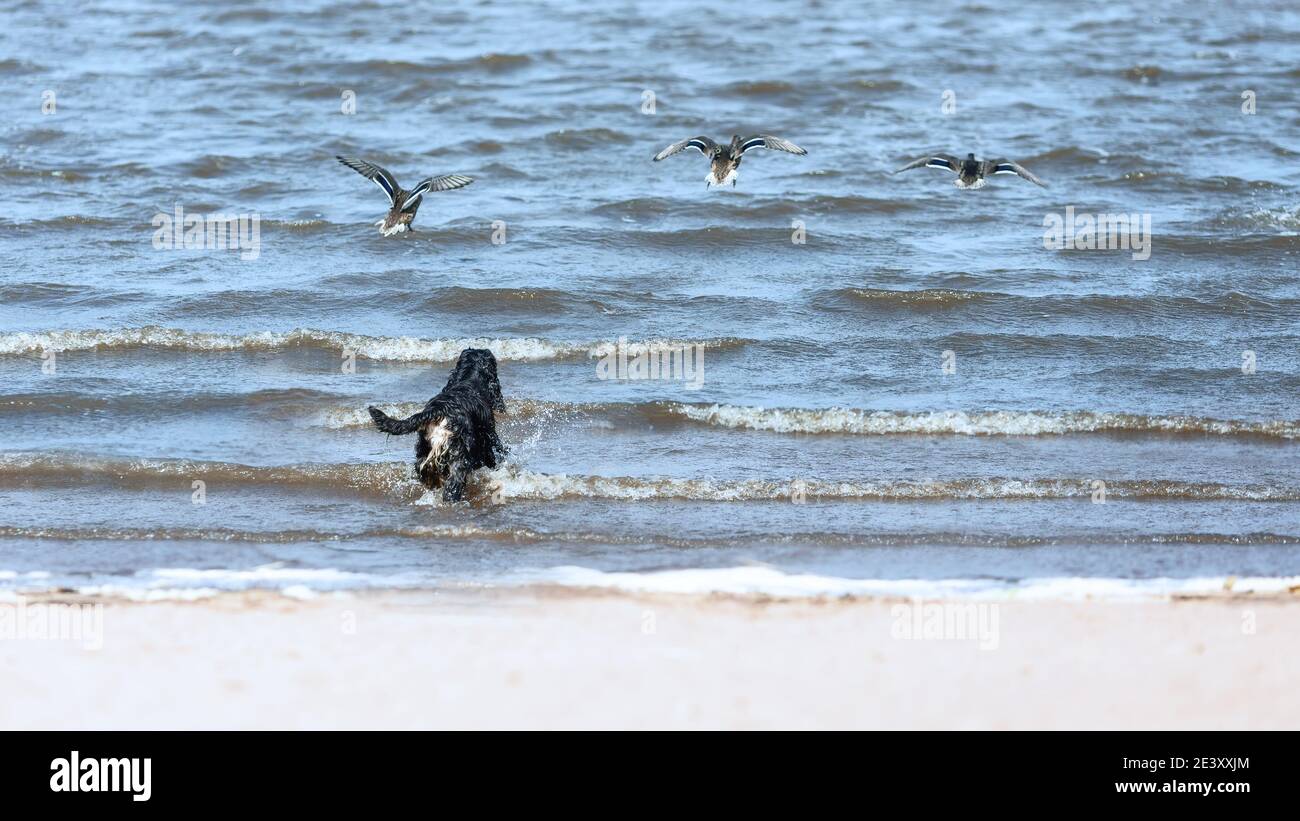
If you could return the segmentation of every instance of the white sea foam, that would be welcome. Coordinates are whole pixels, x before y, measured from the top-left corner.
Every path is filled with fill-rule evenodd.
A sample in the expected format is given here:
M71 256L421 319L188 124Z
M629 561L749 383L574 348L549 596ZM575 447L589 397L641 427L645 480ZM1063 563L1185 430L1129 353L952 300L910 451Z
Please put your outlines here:
M132 582L79 586L75 593L144 602L205 600L231 591L272 590L290 598L309 600L324 596L347 596L358 589L452 589L545 585L613 590L636 593L757 595L787 598L821 597L922 598L937 600L966 599L1002 601L1143 600L1229 595L1274 595L1300 590L1300 577L1241 577L1206 576L1187 578L1043 577L1013 581L990 579L854 579L808 573L788 573L767 565L680 569L646 572L606 572L590 568L568 565L512 572L486 580L430 579L376 577L327 569L314 570L263 568L248 570L208 570L176 568L140 572ZM16 599L41 586L33 584L0 591L0 600Z
M533 361L604 356L616 346L613 341L559 342L537 338L460 338L428 339L413 337L386 337L299 328L288 332L261 332L237 335L145 326L136 328L0 333L0 355L155 347L195 352L285 349L299 347L349 351L369 360L453 362L462 350L470 347L490 349L498 359L509 361ZM714 339L710 340L651 340L629 346L633 353L695 345L715 347L743 344L741 340Z
M536 473L512 464L493 470L479 470L471 477L470 494L505 501L513 499L546 500L595 498L640 501L671 499L703 501L789 501L796 490L807 500L1013 500L1090 498L1094 491L1092 480L1077 478L1040 478L982 477L904 480L878 479L817 480L792 477L738 480L721 479L582 475ZM412 478L409 463L310 464L251 466L231 463L146 459L78 459L42 454L0 454L0 477L60 476L75 471L78 476L143 486L173 476L218 478L227 485L300 485L412 496L420 487ZM1105 489L1108 499L1235 500L1272 502L1300 500L1300 487L1262 484L1227 484L1150 478L1106 480Z
M555 500L570 498L594 498L639 501L666 499L725 502L732 501L790 500L796 487L806 500L925 500L929 499L1012 500L1090 498L1095 489L1089 479L1018 479L1002 477L985 477L939 480L735 480L597 476L537 473L510 466L491 471L481 471L477 477L481 487L499 499ZM1257 485L1230 485L1182 482L1174 480L1116 480L1105 483L1109 499L1155 498L1201 500L1293 501L1300 498L1300 489Z
M819 409L773 409L715 404L711 406L678 404L670 406L673 412L698 422L721 427L789 433L832 433L870 435L908 434L941 434L979 436L1020 435L1026 436L1102 432L1199 433L1221 435L1249 434L1285 438L1300 438L1300 421L1269 420L1259 422L1211 419L1191 416L1150 416L1122 413L1006 411L965 412L961 411L939 411L912 413L839 408Z
M110 585L88 585L77 588L77 593L88 596L95 596L139 602L196 601L214 597L226 591L210 587L183 588L145 588L121 584Z
M209 598L225 592L264 589L276 590L285 596L304 600L314 598L324 593L379 587L398 588L414 586L414 582L404 577L378 577L327 568L290 568L273 564L245 569L156 568L137 572L131 581L80 586L76 591L81 594L121 598L133 601L185 601Z
M1242 221L1253 227L1277 229L1281 233L1285 235L1293 235L1300 231L1300 207L1295 208L1259 209L1246 214Z
M1134 433L1269 437L1287 439L1300 439L1300 420L1227 420L1188 415L1154 416L1125 413L1077 411L928 411L910 412L837 408L816 409L672 403L625 404L571 404L512 398L510 402L512 416L564 412L584 415L592 425L613 424L600 418L601 414L622 415L640 412L650 419L659 411L708 426L792 434L1012 436L1041 436L1089 433ZM370 427L373 423L365 407L335 406L321 410L316 417L318 425L329 428ZM377 405L390 415L403 418L421 410L423 402L406 402Z
M693 594L722 593L778 596L783 597L838 596L953 598L977 598L1007 600L1066 600L1090 598L1137 599L1208 595L1230 592L1237 594L1271 594L1285 592L1300 584L1300 577L1260 577L1238 578L1216 577L1131 579L1109 578L1051 577L1013 581L978 579L851 579L811 574L789 574L768 566L672 570L644 573L608 572L573 566L558 567L518 573L504 579L500 583L523 585L538 584L611 589L634 592Z

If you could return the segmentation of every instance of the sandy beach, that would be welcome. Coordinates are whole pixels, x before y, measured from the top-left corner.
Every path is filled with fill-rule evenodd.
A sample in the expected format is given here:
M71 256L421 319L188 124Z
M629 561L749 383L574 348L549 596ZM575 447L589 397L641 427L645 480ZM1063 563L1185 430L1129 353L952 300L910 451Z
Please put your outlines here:
M1231 595L1179 599L922 602L880 598L790 599L744 596L647 594L534 587L296 597L272 592L226 593L195 601L132 602L119 599L47 596L22 599L28 621L45 605L102 606L102 642L13 637L0 641L0 664L6 683L0 722L5 729L358 728L718 728L959 728L963 729L1300 728L1300 664L1292 650L1300 625L1300 597ZM963 616L981 619L983 632L952 634ZM958 619L944 628L930 617L945 613ZM12 625L17 602L2 603Z

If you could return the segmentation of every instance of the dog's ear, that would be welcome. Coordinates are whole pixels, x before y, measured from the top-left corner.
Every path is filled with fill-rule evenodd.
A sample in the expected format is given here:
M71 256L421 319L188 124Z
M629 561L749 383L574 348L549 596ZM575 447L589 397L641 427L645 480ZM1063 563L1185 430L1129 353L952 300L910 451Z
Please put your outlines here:
M494 411L503 412L507 412L499 382L494 376L490 381L490 387L492 398L492 407Z

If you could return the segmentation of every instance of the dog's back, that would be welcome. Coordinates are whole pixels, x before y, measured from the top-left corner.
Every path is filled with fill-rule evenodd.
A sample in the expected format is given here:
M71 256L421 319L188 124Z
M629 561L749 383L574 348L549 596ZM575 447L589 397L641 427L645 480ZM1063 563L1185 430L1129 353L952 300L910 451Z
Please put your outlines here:
M462 351L454 369L442 391L427 403L421 411L405 419L396 419L373 407L368 410L378 429L392 435L419 434L415 448L417 474L424 485L431 489L443 488L444 501L457 501L463 497L464 484L471 472L481 467L496 468L498 456L504 456L507 450L496 434L494 410L505 410L496 371L495 356L487 349L467 349Z

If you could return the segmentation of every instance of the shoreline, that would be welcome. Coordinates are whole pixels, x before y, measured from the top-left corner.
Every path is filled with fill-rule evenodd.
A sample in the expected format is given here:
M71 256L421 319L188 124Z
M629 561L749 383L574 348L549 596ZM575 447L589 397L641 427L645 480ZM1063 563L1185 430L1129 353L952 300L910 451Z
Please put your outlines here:
M273 565L237 570L153 569L150 576L128 584L88 584L73 588L52 581L48 572L19 573L0 571L0 579L18 585L0 589L0 607L19 598L78 597L106 602L171 602L202 601L229 595L270 594L305 600L334 596L445 594L467 591L511 593L546 590L638 596L725 596L764 600L906 600L917 599L998 603L1037 601L1151 601L1230 597L1284 597L1300 594L1300 576L1208 576L1136 578L1076 576L1048 576L1017 580L989 578L853 578L792 572L760 563L730 567L665 569L648 571L604 571L575 566L556 566L476 579L414 579L383 583L364 575L329 569L281 568Z
M9 729L387 728L1050 729L1300 729L1300 661L1291 653L1300 624L1300 595L1223 593L1155 599L999 600L646 593L534 585L530 587L328 593L305 598L269 591L232 592L192 601L133 602L120 598L61 593L24 596L24 606L85 605L102 611L102 650L70 640L0 639L0 663L8 671L11 697L0 703L0 726Z

